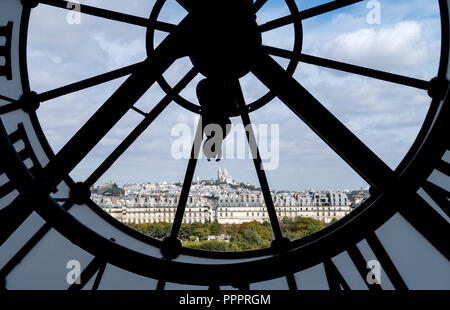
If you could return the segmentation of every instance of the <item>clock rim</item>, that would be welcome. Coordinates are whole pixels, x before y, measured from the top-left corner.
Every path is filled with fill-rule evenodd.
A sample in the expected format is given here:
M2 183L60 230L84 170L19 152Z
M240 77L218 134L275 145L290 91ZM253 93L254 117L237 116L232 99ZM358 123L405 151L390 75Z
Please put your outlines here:
M367 212L377 211L371 219L371 226L380 226L397 211L392 209L379 212L381 207L375 204L381 198L372 196L367 201L341 220L319 232L307 237L296 240L292 242L294 249L288 253L278 255L277 258L303 249L312 243L316 243L323 238L328 238L336 232L352 222ZM445 118L448 114L447 110L441 110L439 114L432 113L431 108L427 113L426 118L413 144L395 171L401 176L410 171L415 169L416 179L420 182L433 170L432 165L421 164L414 160L422 145L426 141L429 133L435 128L431 126L437 118ZM24 93L30 91L28 75L26 51L30 9L24 6L21 19L19 45L19 59L22 85ZM438 76L446 77L449 47L448 42L448 26L449 22L447 1L439 0L441 24L441 53ZM188 255L200 258L204 257L217 259L256 258L252 263L260 261L273 259L274 257L258 259L263 255L272 254L265 249L246 252L231 252L229 256L216 257L216 253L225 254L220 252L211 252L183 248L182 253ZM32 111L29 116L39 141L50 161L54 154L43 132L36 114ZM347 246L364 239L369 229L356 232L356 242L338 242L337 250L331 251L336 254L346 250ZM148 245L162 244L162 242L139 233L130 228L130 231L123 231L128 234L132 231L150 241ZM448 97L439 104L440 100L433 99L431 106L448 106ZM122 228L127 227L105 213L101 211L104 219L108 218L109 223L121 224ZM441 157L445 148L441 145L435 147L434 153ZM68 175L64 180L69 187L75 183ZM323 261L318 260L305 265L310 267ZM229 268L243 263L232 263L224 265ZM297 272L309 267L300 268L295 268ZM194 265L192 264L176 262L179 264ZM204 264L193 264L197 266L204 266ZM416 176L421 174L422 178ZM420 142L419 137L423 137ZM278 276L286 273L282 272ZM329 249L325 252L330 253ZM411 167L415 165L420 167Z

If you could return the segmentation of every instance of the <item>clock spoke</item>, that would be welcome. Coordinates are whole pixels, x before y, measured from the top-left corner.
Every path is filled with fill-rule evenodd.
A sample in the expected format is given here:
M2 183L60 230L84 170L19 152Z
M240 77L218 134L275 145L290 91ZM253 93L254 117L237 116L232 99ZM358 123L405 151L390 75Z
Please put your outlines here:
M196 167L197 161L199 155L201 143L203 137L202 126L202 117L200 117L199 121L195 135L190 157L186 171L181 193L178 202L177 208L174 219L169 239L176 240L178 237L181 227L182 222L184 215L187 202L192 182Z
M348 284L335 265L331 259L325 259L323 265L324 263L325 272L329 288L329 290L334 291L346 290L346 291L350 290L350 288Z
M442 237L448 235L449 229L448 221L444 218L433 208L421 197L416 193L409 191L404 195L405 199L401 199L401 202L397 200L395 203L395 199L399 199L397 194L396 196L394 192L392 198L400 214L418 231L445 257L450 261L450 245L446 237ZM407 180L403 180L403 184L407 182Z
M302 20L317 16L323 14L348 6L363 1L361 0L336 0L312 8L301 11L294 15L289 15L270 21L259 26L260 31L263 32L275 29L276 28L282 27L291 23L296 19L300 19Z
M268 0L256 0L253 4L252 9L253 7L253 12L256 13L266 4Z
M401 75L390 73L361 66L354 65L309 55L302 53L297 55L293 52L288 50L266 46L263 49L272 55L302 62L323 67L368 77L407 86L425 90L429 90L431 83L428 81L417 79Z
M190 12L195 5L195 1L197 0L176 0L186 11Z
M291 274L287 274L286 277L285 276L289 289L294 291L298 290L298 288L296 280L294 274L290 273Z
M273 201L267 179L260 154L248 112L246 106L245 101L240 84L238 80L232 79L230 87L234 98L236 101L246 132L247 139L250 147L255 168L260 185L269 217L275 240L279 240L283 238L283 236L278 219Z
M253 74L260 80L270 89L300 118L368 183L381 191L389 190L396 179L393 171L375 154L347 128L314 97L292 77L288 75L280 65L268 55L262 55L256 59L256 62L252 69Z
M149 27L149 20L146 18L136 16L118 12L104 9L100 8L72 2L68 1L54 0L38 0L38 2L47 5L64 9L71 10L75 7L79 6L80 12L86 14L95 16L107 19L126 23L139 26L145 27ZM167 32L171 32L177 28L177 26L173 24L165 22L156 21L154 25L150 25L157 30Z
M84 182L90 188L113 164L128 148L141 135L172 101L176 95L184 89L195 77L199 72L193 68L182 78L172 90L172 91L165 96L149 113L145 113L145 119L141 121L138 125L120 144Z
M22 108L21 104L15 100L5 96L1 95L0 96L0 100L2 100L10 103L0 106L0 115L6 114L6 113L17 110Z
M1 95L0 94L0 99L11 103L15 102L15 100L5 96Z
M18 110L22 108L22 106L21 104L17 102L12 102L14 103L5 104L7 105L0 106L0 115L2 115L13 111Z
M377 236L375 232L371 232L366 239L370 247L383 268L386 274L393 285L397 290L409 290L405 282L394 264L380 241Z
M85 89L125 76L131 74L136 71L139 66L145 65L143 61L129 66L124 67L102 74L89 78L51 90L41 93L38 96L40 102L44 102L55 98Z
M147 117L147 113L138 108L134 106L132 106L131 109L136 112L140 114L145 117Z
M367 280L366 279L368 273L367 262L361 252L357 245L353 244L347 249L347 253L349 256L355 267L363 280ZM365 283L370 291L381 291L382 289L380 283L376 283L370 284L365 281Z

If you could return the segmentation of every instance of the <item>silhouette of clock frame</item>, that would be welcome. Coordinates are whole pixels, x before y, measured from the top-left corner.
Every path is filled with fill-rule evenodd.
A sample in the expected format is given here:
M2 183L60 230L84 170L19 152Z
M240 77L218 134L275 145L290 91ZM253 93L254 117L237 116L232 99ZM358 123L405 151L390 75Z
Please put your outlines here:
M285 0L291 14L258 26L253 18L268 0L244 1L201 1L177 0L189 13L178 25L158 21L158 14L166 1L158 0L148 19L81 4L81 13L147 27L147 57L145 61L39 94L30 90L27 71L26 51L29 13L36 5L48 5L65 9L71 9L71 2L59 0L5 0L0 5L0 35L6 43L0 47L0 56L5 59L0 68L0 142L2 154L0 197L0 277L3 288L43 287L66 289L99 289L123 285L151 289L186 288L197 286L213 289L232 287L243 289L261 287L300 289L308 288L377 290L428 287L449 288L449 198L449 107L448 103L449 13L448 1L440 0L442 44L439 69L436 78L426 81L308 55L301 52L302 34L301 21L359 2L355 0L335 0L300 12L293 0ZM182 248L178 235L197 161L194 147L188 164L171 235L162 241L145 236L116 221L90 200L90 188L102 175L172 101L195 113L202 115L202 108L178 95L200 71L206 76L222 76L236 108L228 113L232 116L241 116L244 125L251 124L250 113L258 109L276 96L302 120L370 185L371 197L345 218L317 233L295 241L288 240L282 234L264 170L256 169L275 238L270 248L253 251L223 253ZM431 98L431 105L423 125L414 143L397 168L392 170L334 116L292 76L298 61L425 90ZM53 152L40 127L35 111L45 101L127 75L129 77L57 154ZM146 117L84 182L76 182L69 177L69 173L130 108ZM52 252L47 256L52 266L65 265L65 251L82 263L81 284L67 284L64 275L67 270L45 270L47 278L36 283L38 275L31 272L26 283L19 278L33 265L43 250ZM262 45L259 39L262 32L294 24L295 42L292 51ZM250 71L271 90L254 102L246 103L238 79ZM161 75L177 58L190 56L195 66L172 88ZM158 83L167 94L149 113L141 110L133 105L153 83ZM379 261L386 281L369 285L366 280L369 259ZM155 49L153 41L155 30L167 32L167 37ZM282 68L271 56L289 59L288 69ZM228 12L241 12L227 25ZM261 166L261 159L256 149L254 163L256 168ZM421 272L435 278L417 280ZM423 265L423 255L434 260ZM412 269L415 261L422 269Z

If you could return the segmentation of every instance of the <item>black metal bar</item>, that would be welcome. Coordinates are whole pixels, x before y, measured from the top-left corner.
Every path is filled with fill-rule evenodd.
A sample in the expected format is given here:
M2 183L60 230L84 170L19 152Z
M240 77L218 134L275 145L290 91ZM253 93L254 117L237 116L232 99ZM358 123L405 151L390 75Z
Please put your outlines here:
M15 142L21 140L23 141L25 146L24 149L19 152L18 153L19 157L24 161L28 158L30 158L33 164L33 168L30 168L30 172L34 167L34 170L41 169L41 166L31 146L31 144L25 130L23 123L20 123L17 125L19 129L12 134L10 136L11 139L14 135L17 135L13 138L17 140Z
M202 126L202 117L200 117L195 136L194 141L191 152L191 156L189 160L178 204L174 219L171 230L170 237L172 239L178 238L179 233L181 226L191 186L200 149L201 142L203 137Z
M8 102L13 103L17 101L15 100L10 98L2 95L0 95L0 99Z
M298 290L297 284L294 275L290 273L286 275L286 280L288 284L289 290Z
M100 268L104 265L104 261L98 257L95 257L86 267L81 273L79 277L68 289L69 291L73 291L80 290L84 287Z
M102 278L107 265L106 262L103 262L100 266L96 277L93 285L91 289L93 290L97 290L101 281Z
M18 124L18 129L8 135L9 139L11 142L13 144L23 139L26 135L22 122Z
M134 106L133 106L130 108L139 114L145 117L147 116L147 113L138 108Z
M258 12L265 4L269 0L257 0L253 3L252 8L254 13Z
M40 191L48 193L77 165L139 99L175 60L179 51L176 50L178 43L176 33L172 33L167 37L149 57L151 58L145 61L143 65L138 67L116 91L95 113L62 148L54 157L46 167L44 167L41 175L36 178L36 183Z
M271 21L266 23L259 26L259 30L262 32L268 31L277 28L287 25L293 22L297 18L302 20L306 19L326 13L348 6L362 1L363 0L335 0L315 7L298 12L296 15L288 15Z
M197 0L176 0L185 10L189 12L194 8L196 1Z
M0 76L4 76L7 80L12 80L11 59L11 42L13 26L14 23L12 21L8 21L6 25L7 26L0 26L0 37L4 37L5 39L5 43L1 45L0 46L0 57L4 57L4 64L0 65Z
M450 199L450 193L444 189L428 181L426 181L422 186L423 190L433 199L440 208L441 209L450 217L450 203L448 199L449 197Z
M22 105L21 104L17 102L12 102L14 103L7 104L0 107L0 115L4 114L17 110L22 109Z
M10 181L0 186L0 198L1 198L7 195L13 191L15 190L15 185Z
M43 102L65 95L98 85L133 73L138 67L143 65L143 62L141 62L112 71L102 74L77 82L64 86L51 90L44 92L38 95L39 101Z
M381 284L375 283L371 284L367 283L366 278L367 275L370 270L367 268L367 264L363 256L360 251L357 247L356 245L353 245L349 247L347 251L349 255L360 275L364 283L365 283L369 290L374 291L381 291L382 289L380 285Z
M386 274L389 278L395 289L400 290L409 290L406 284L387 253L383 246L374 232L373 232L368 235L366 239L373 252L377 258Z
M264 48L269 54L289 59L292 59L306 63L328 68L356 74L368 77L403 85L425 90L428 90L430 86L430 82L428 81L417 79L400 75L350 64L344 63L323 58L309 55L303 53L298 55L291 51L274 47L265 46Z
M57 202L66 202L68 199L69 198L52 198Z
M32 212L32 206L24 203L19 195L11 204L5 207L0 210L0 228L1 226L0 235L0 245L2 245L11 235L28 217Z
M28 148L25 148L23 149L22 150L18 152L19 157L24 161L32 156L32 154L35 154L31 152L30 151Z
M248 112L247 113L245 101L243 96L240 84L238 80L234 80L232 87L235 99L238 106L246 133L255 168L261 188L261 189L265 202L271 224L275 239L281 239L283 236L276 212L265 172L259 150L257 145L255 136Z
M86 180L85 183L90 188L111 166L126 150L150 125L162 112L179 92L186 87L193 78L197 75L198 71L195 69L191 69L177 84L173 89L171 93L167 94L148 114L144 113L146 117L121 143L102 163Z
M50 230L52 228L50 224L46 223L23 245L23 246L0 270L0 278L5 278L22 260L34 247ZM67 210L69 210L73 204L72 202L66 202L62 207Z
M336 266L334 264L331 259L325 259L324 262L325 271L330 291L340 291L341 289L341 285L344 290L350 290L349 286L338 270Z
M68 1L54 0L38 0L39 3L45 4L51 6L69 10L79 6L80 10L80 13L82 13L107 19L126 23L144 27L150 27L149 20L146 18L131 15L109 10L76 3ZM155 29L166 32L170 32L176 29L177 26L166 22L156 21L154 25L152 25Z
M436 210L428 205L424 199L414 192L412 195L405 195L401 200L395 201L396 207L401 215L424 237L445 257L450 261L450 244L445 236L450 235L450 228L447 220L442 217Z
M450 164L442 160L437 164L436 169L439 171L450 177Z
M291 76L287 75L283 68L268 55L261 54L259 57L255 57L256 62L252 69L253 74L266 85L270 89L300 118L323 140L360 175L371 185L383 191L389 191L396 178L392 170L331 113L315 98Z
M165 287L166 281L164 280L158 280L157 284L156 291L163 291Z
M0 227L3 227L0 231L0 245L4 243L10 236L25 220L32 212L32 206L24 202L24 197L18 196L12 203L0 210ZM41 168L40 164L31 148L31 146L23 124L19 123L16 130L8 135L9 141L13 144L21 140L22 140L25 146L23 150L17 153L14 149L15 155L16 156L21 159L22 162L28 158L30 158L34 166L29 171L33 170L33 176L37 170ZM17 182L12 180L10 175L7 174L10 184L15 183L17 188ZM8 186L6 186L4 191L8 190ZM50 193L54 188L52 187Z
M3 267L0 271L0 278L7 276L12 269L19 264L22 260L29 252L42 238L50 230L51 226L48 224L44 224L25 244Z

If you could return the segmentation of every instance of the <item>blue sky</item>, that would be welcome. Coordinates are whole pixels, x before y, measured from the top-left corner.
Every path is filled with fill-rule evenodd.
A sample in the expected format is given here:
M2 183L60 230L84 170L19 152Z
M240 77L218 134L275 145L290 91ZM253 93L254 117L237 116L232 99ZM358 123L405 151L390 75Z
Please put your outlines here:
M436 75L440 49L440 22L437 1L423 0L381 0L381 25L369 25L366 20L367 10L366 1L303 22L303 52L309 54L428 80ZM31 89L41 92L128 65L145 59L145 28L83 15L80 25L66 24L67 11L40 5L31 14L28 55ZM392 168L396 167L414 141L431 101L424 91L300 63L294 77L317 98L380 157ZM321 189L335 189L358 188L365 185L364 181L304 124L276 99L249 116L254 123L280 124L280 160L278 168L267 172L269 183L272 188L298 190L310 188ZM133 182L179 181L183 179L187 163L185 159L175 160L170 156L171 145L176 138L170 135L173 125L184 123L193 128L193 115L173 102L138 140L103 177L100 181ZM41 124L53 148L57 152L64 144L101 105L126 78L122 78L101 85L43 103L38 113ZM74 180L84 180L138 123L143 117L130 110L72 173ZM215 177L218 167L227 168L236 180L258 184L252 160L223 160L218 163L199 160L195 176L205 179ZM86 0L81 3L115 10L148 18L154 2L137 0ZM292 47L292 27L286 26L279 30L268 32L262 37L265 44L285 48ZM284 1L272 1L260 10L257 21L261 23L288 14ZM148 112L164 95L160 87L154 84L136 105ZM267 90L250 75L241 80L247 101L254 99ZM168 0L168 5L163 8L160 20L177 23L186 13L172 0ZM164 75L172 85L192 66L187 58L176 62ZM187 99L197 102L194 89L199 77L182 93ZM310 8L328 1L296 0L300 9ZM163 38L162 34L157 34L157 41Z

